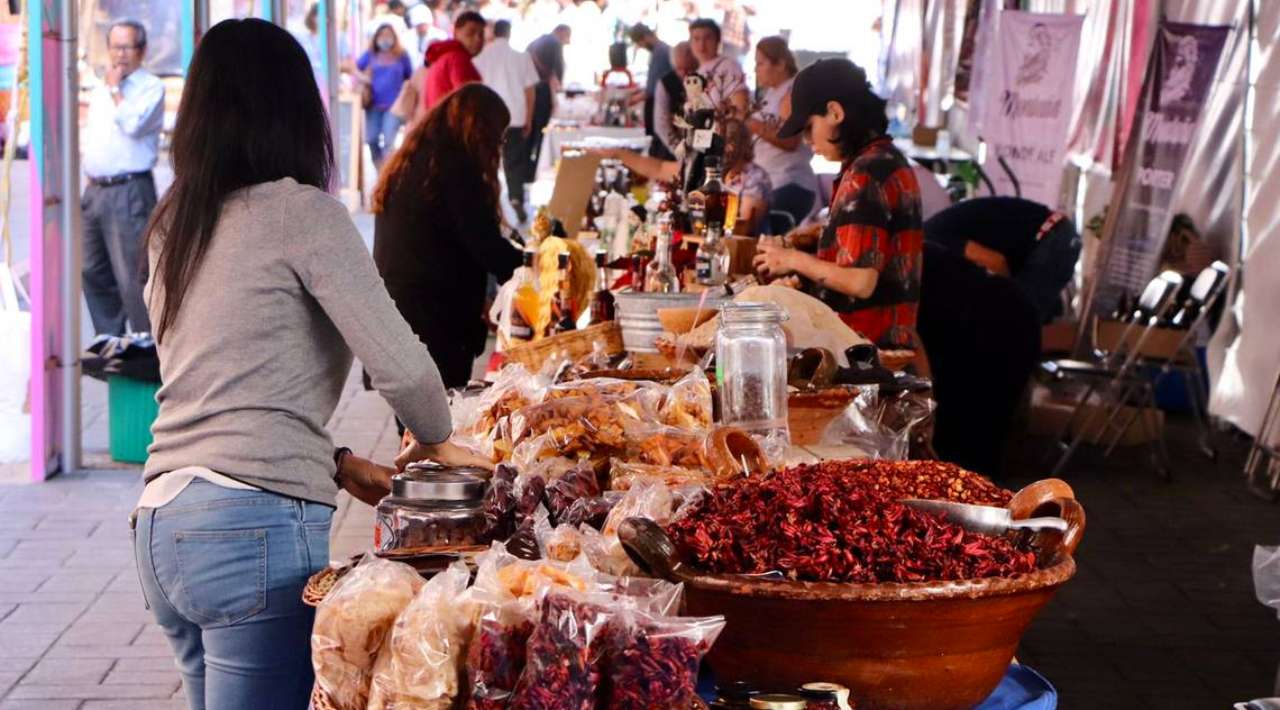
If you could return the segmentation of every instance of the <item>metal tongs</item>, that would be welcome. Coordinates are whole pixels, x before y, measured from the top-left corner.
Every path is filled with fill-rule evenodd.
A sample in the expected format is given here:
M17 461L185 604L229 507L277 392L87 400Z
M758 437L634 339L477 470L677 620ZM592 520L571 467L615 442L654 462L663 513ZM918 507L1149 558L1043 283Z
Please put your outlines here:
M1067 521L1057 517L1040 517L1014 520L1009 508L960 503L941 500L907 498L900 502L917 509L938 514L950 522L961 526L968 530L993 535L1001 535L1011 530L1052 530L1065 533L1069 527Z

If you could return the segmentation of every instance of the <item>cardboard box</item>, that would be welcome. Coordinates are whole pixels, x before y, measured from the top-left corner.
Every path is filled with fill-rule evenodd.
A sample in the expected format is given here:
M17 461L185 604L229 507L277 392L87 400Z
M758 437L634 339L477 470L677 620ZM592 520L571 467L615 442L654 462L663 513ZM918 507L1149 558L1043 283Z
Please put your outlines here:
M1153 329L1139 351L1144 357L1162 360L1170 360L1179 357L1178 346L1186 335L1186 331L1159 327ZM1109 320L1096 320L1093 341L1097 348L1108 352L1117 350L1128 324ZM1135 326L1129 335L1128 344L1133 345L1142 334L1142 328Z
M1038 384L1032 390L1029 414L1028 433L1039 436L1058 436L1074 411L1076 399L1056 397L1050 388ZM1163 433L1164 415L1159 409L1145 408L1144 414L1134 418L1119 440L1120 446L1135 446L1147 443ZM1089 421L1089 430L1082 441L1089 444L1106 444L1114 434L1103 437L1106 413L1095 394L1073 421L1070 434L1075 437ZM1124 422L1134 415L1135 409L1126 405L1117 416L1117 422ZM1144 427L1144 415L1147 421Z
M1042 338L1041 349L1043 353L1052 353L1056 354L1069 353L1074 351L1075 339L1079 324L1073 321L1059 321L1042 326Z

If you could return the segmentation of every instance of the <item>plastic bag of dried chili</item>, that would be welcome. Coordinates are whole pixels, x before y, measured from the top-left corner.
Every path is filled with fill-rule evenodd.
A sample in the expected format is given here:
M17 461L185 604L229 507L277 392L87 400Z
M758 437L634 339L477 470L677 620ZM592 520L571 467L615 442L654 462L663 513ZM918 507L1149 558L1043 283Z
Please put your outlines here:
M548 591L539 604L539 618L526 646L526 663L509 706L513 710L594 710L600 678L599 662L602 649L597 641L601 630L614 613L610 608L613 599L607 595L580 594L558 587Z
M701 661L724 627L725 617L677 617L652 615L641 611L623 610L610 619L602 636L603 707L607 710L653 710L690 707L696 696L698 672Z
M484 608L478 620L468 651L466 667L466 678L470 691L470 698L467 707L472 710L501 710L508 706L526 662L526 647L534 626L534 599L527 596Z

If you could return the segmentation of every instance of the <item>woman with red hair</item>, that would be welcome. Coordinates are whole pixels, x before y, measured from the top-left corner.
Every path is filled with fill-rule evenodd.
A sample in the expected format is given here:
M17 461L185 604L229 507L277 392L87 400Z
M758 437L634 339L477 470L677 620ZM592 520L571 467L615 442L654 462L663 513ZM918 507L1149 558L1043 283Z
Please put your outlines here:
M374 193L372 205L375 215L374 260L398 309L434 357L446 387L463 387L469 381L473 362L484 350L487 329L482 317L489 274L505 282L520 263L520 251L503 236L499 205L500 187L497 175L503 138L510 116L499 94L481 84L471 83L459 87L439 102L406 136L400 148L388 160Z

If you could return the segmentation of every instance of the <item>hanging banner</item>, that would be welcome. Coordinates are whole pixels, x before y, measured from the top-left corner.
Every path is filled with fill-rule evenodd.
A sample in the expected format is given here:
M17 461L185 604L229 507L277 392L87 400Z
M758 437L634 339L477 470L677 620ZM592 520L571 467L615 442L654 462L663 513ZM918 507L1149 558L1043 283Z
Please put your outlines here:
M985 88L983 97L982 134L992 157L1002 157L1016 178L1022 197L1056 208L1065 164L1065 142L1073 108L1072 97L1083 16L1006 11L1000 13L993 55L998 61L992 73L993 85ZM1014 180L992 159L986 169L1000 195L1015 195Z
M1103 232L1103 251L1099 264L1089 312L1104 316L1113 312L1122 296L1136 297L1157 273L1172 218L1171 203L1215 77L1218 63L1230 30L1229 26L1205 26L1166 22L1160 26L1147 67L1141 94L1111 211Z

